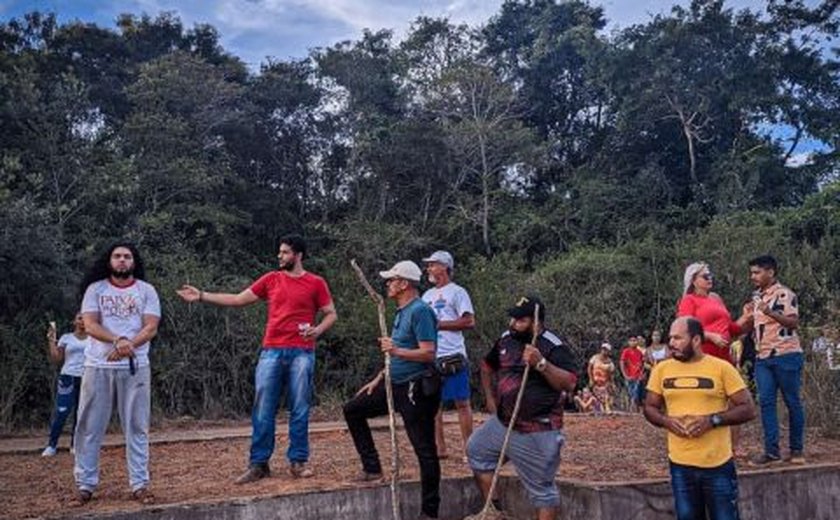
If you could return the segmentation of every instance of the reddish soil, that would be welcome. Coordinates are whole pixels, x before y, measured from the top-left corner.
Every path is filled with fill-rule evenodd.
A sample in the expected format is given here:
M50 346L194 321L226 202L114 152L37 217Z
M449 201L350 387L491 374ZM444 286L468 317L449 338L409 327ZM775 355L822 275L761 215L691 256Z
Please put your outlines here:
M361 469L348 432L312 433L313 467L317 475L311 479L297 480L288 475L283 451L287 445L286 426L281 424L277 451L272 461L273 475L269 478L246 486L236 486L231 481L246 468L249 440L243 439L152 445L151 450L152 488L157 498L157 504L212 502L355 486L348 481ZM135 510L141 507L129 497L123 448L108 448L102 450L100 484L93 501L84 507L70 510L67 502L73 495L72 456L64 450L52 458L42 458L37 454L0 456L0 486L6 502L1 513L4 518L52 517ZM639 416L586 417L571 415L567 419L565 447L559 473L560 478L594 481L620 481L667 477L664 432L650 426ZM446 433L451 456L441 461L444 478L470 474L460 455L462 445L456 424L448 424ZM806 454L810 462L840 462L840 440L824 439L809 431ZM416 460L403 431L399 435L405 480L418 479ZM746 456L760 451L759 425L753 422L742 430L741 450ZM390 454L387 430L373 432L384 466L389 468ZM747 469L743 455L739 460L740 468Z

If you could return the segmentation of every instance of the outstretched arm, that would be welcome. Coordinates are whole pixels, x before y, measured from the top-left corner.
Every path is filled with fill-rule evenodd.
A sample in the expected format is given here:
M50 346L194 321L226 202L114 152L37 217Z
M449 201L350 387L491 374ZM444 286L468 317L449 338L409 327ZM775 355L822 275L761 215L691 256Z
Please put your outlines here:
M228 293L213 293L203 291L193 286L185 284L175 292L185 301L190 302L204 302L220 306L227 306L238 307L251 304L259 300L259 299L249 287L238 294Z

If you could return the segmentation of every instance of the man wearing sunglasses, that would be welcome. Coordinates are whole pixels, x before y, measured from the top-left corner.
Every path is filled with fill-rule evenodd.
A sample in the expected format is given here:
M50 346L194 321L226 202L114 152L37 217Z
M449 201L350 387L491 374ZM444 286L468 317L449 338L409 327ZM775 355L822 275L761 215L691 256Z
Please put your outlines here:
M388 298L394 300L397 306L391 337L379 338L381 352L391 355L391 377L395 409L402 416L405 429L419 462L421 485L421 519L438 517L439 503L440 468L435 439L435 418L440 402L440 383L432 367L435 360L437 333L437 322L434 312L419 296L418 286L423 273L413 261L402 261L379 274L385 281ZM381 464L367 419L388 414L384 381L384 371L380 371L371 381L362 387L344 407L344 415L363 467L357 481L379 481L383 478Z

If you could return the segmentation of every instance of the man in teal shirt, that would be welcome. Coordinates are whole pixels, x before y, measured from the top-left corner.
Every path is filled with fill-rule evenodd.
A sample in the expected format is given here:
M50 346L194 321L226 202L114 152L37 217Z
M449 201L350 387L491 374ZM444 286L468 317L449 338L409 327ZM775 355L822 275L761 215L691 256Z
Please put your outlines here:
M422 494L421 519L438 517L440 468L435 441L434 420L440 401L439 387L424 383L434 363L437 337L437 322L433 311L419 297L418 286L423 273L413 261L401 261L387 271L379 272L387 287L387 295L397 303L397 308L391 337L379 338L381 350L391 356L391 376L395 408L402 416L405 429L419 462ZM388 414L384 381L384 374L381 370L374 379L364 386L344 407L344 415L364 469L357 480L363 481L382 480L382 468L367 419Z

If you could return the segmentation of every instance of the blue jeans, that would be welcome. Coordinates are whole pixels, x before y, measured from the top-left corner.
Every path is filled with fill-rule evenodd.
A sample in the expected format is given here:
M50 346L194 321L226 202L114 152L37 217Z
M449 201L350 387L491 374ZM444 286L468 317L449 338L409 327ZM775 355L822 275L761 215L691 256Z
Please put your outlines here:
M290 462L306 462L309 458L309 447L308 428L315 358L314 349L293 347L263 348L255 372L255 400L252 413L252 439L250 453L250 465L267 464L274 450L275 442L275 424L277 408L285 387L288 391L287 400L289 411L289 445L286 456Z
M65 423L71 412L75 414L71 432L70 446L73 446L75 428L78 417L77 411L82 378L65 374L61 374L58 378L56 400L56 408L54 417L51 423L49 439L48 443L50 447L56 448Z
M671 481L677 520L706 520L708 515L709 520L736 520L740 519L738 507L738 485L734 461L732 459L723 465L713 468L702 468L670 463Z
M764 440L765 454L780 457L779 444L779 427L777 415L777 393L781 390L782 398L789 412L789 447L791 451L802 451L804 446L804 431L805 417L800 395L802 377L803 359L803 353L793 353L756 360L755 368L755 378L758 391Z

